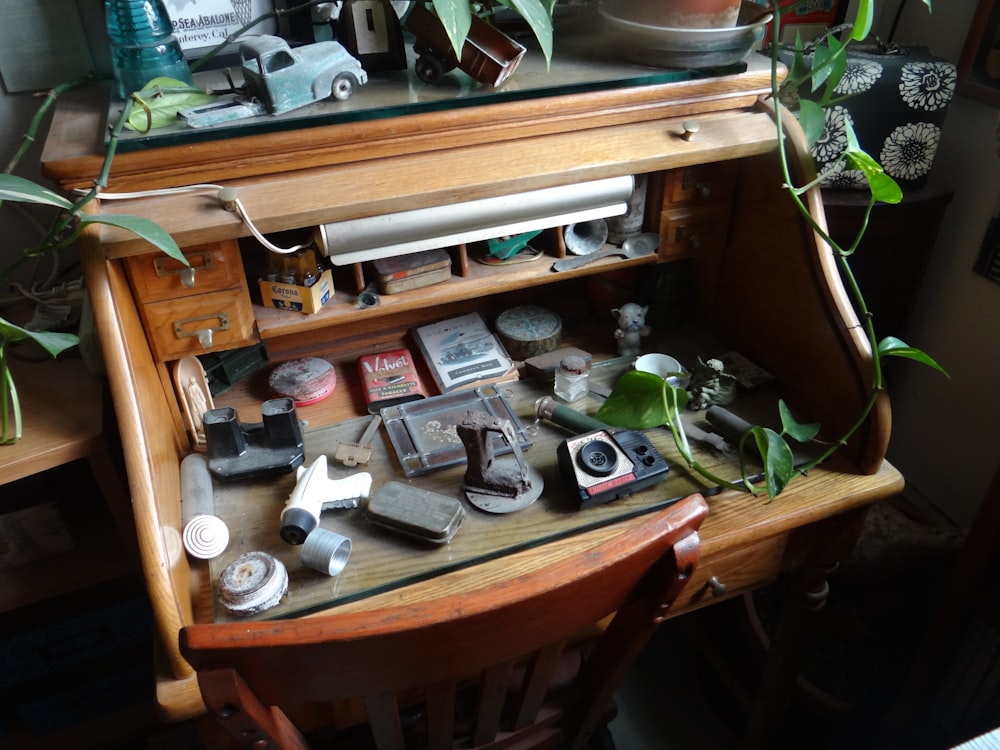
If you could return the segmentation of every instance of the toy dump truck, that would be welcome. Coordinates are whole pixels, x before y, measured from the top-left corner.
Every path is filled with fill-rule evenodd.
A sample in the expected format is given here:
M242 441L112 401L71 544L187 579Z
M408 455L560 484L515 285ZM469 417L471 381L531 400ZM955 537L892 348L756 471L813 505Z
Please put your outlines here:
M515 70L526 51L525 47L476 16L472 16L472 23L460 56L457 56L442 23L422 2L414 2L405 21L405 28L416 37L413 47L418 56L413 69L421 80L427 83L435 83L446 73L457 67L479 82L496 87L502 84Z
M350 98L357 87L367 82L368 75L359 62L339 42L325 41L293 48L282 38L268 34L246 39L239 47L243 85L237 88L230 83L234 98L180 111L177 115L192 127L204 127L243 118L268 114L277 115L331 97L342 101Z

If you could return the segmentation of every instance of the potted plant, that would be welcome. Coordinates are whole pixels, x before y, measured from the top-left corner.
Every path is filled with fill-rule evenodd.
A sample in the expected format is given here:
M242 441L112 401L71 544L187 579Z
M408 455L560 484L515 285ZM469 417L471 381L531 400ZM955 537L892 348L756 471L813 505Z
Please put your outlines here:
M90 80L84 79L56 87L46 99L33 120L20 148L0 175L0 202L9 201L47 206L55 210L54 219L42 238L31 247L23 248L10 266L0 272L0 283L7 282L20 268L33 259L69 247L84 230L96 224L106 224L132 232L183 263L187 262L173 238L158 225L141 217L122 215L88 215L84 207L97 196L105 185L120 132L130 113L132 102L128 103L114 128L101 173L92 189L72 200L41 185L12 173L29 150L43 116L61 93ZM30 343L36 344L54 358L79 343L75 334L28 330L0 316L0 445L16 442L22 437L21 412L17 389L9 365L12 348Z
M692 469L720 486L757 493L761 490L750 477L745 458L752 446L763 460L763 488L773 500L797 473L803 473L827 459L863 425L884 387L883 358L900 357L914 360L948 375L932 357L892 336L878 340L868 307L850 265L850 257L861 240L871 211L877 202L899 203L903 190L861 146L849 122L844 125L847 146L832 167L857 171L868 185L870 198L862 226L851 247L841 247L816 223L801 196L821 182L822 174L812 183L795 186L786 151L779 148L784 184L800 213L828 245L836 261L846 287L855 304L872 353L872 390L864 408L846 434L826 444L819 456L805 466L796 467L788 440L807 442L819 435L820 425L798 423L786 403L779 401L780 431L757 424L743 434L739 445L742 481L734 483L718 478L699 464L690 448L680 416L688 405L688 393L665 378L633 370L623 375L595 417L613 426L643 429L664 425L669 426L679 452ZM797 116L811 144L822 135L826 122L822 96L816 101L796 95L800 87L833 92L846 69L848 45L866 39L871 31L874 0L860 0L856 20L850 25L848 39L842 42L834 33L828 33L807 58L799 41L785 80L780 80L778 46L771 45L773 101L798 101ZM774 17L773 39L779 39L782 15L792 13L807 0L784 6L771 0ZM780 105L774 108L780 143L783 139L785 113Z

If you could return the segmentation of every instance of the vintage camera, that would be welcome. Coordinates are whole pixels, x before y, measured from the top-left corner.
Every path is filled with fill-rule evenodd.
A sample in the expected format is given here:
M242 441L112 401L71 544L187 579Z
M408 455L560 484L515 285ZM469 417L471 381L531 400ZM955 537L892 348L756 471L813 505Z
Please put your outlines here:
M575 489L582 508L588 508L629 495L651 486L664 479L669 469L666 461L643 433L633 430L608 427L568 438L557 449L558 463L564 480Z

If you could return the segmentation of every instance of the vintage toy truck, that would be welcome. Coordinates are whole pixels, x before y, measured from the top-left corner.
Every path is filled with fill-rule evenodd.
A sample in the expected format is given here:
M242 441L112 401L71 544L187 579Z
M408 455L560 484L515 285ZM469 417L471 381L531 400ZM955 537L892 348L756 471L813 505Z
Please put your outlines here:
M233 87L236 97L207 105L180 111L177 116L193 127L204 127L243 118L267 114L277 115L332 96L340 101L350 98L357 87L367 82L369 76L358 61L339 42L325 41L293 48L282 38L268 34L246 39L239 47L243 83L242 87Z
M413 47L418 56L414 66L415 73L423 82L432 84L438 81L444 74L457 67L479 82L496 87L502 84L515 70L525 53L526 48L483 20L473 15L470 28L460 56L456 54L442 23L422 2L415 2L406 18L404 27L416 37Z

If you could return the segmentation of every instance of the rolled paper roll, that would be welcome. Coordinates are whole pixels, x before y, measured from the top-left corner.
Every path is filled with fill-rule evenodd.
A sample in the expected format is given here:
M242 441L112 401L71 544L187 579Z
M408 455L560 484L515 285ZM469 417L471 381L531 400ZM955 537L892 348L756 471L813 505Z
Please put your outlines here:
M196 516L202 514L210 515L214 513L214 501L213 486L207 458L203 455L198 453L191 453L184 457L180 464L180 491L182 518L185 524Z

